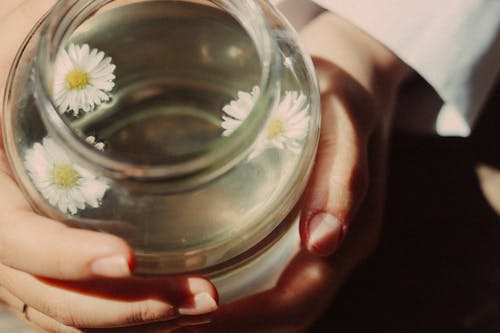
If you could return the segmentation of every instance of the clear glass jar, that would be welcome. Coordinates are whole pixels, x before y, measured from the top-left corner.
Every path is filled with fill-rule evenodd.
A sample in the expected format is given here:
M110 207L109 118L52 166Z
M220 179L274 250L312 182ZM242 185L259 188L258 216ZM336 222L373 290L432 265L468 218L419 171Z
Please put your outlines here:
M50 14L35 27L20 50L9 76L3 114L3 133L8 158L20 185L36 211L75 227L112 233L126 239L136 251L137 274L204 274L227 289L225 300L242 295L238 290L259 261L269 257L267 264L284 259L271 253L287 252L283 235L298 232L290 230L298 215L298 204L312 165L319 135L319 97L311 61L300 48L295 32L268 1L252 0L175 1L66 0L58 2Z

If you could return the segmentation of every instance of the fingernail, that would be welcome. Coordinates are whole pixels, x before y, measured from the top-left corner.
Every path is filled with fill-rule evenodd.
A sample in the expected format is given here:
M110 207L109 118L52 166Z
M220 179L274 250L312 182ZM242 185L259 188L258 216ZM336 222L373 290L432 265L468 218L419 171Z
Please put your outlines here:
M91 265L91 271L95 274L103 277L116 278L127 277L131 275L131 271L128 262L124 257L118 256L113 256L96 259Z
M319 213L313 216L309 223L309 235L306 246L311 253L322 256L326 256L332 254L337 250L344 238L347 228L341 221L332 215L324 212L323 213Z
M179 314L184 315L198 315L207 313L215 311L218 307L216 302L210 294L206 292L202 292L194 296L194 305L191 307L184 307L178 309Z

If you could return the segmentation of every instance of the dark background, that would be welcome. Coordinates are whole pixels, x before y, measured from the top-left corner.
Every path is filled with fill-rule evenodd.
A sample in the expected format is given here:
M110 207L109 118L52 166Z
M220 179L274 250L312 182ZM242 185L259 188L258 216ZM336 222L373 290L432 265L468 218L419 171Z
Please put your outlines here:
M476 171L477 163L484 163L497 169L500 176L500 84L496 87L471 136L467 139L459 138L422 137L395 132L392 142L384 229L379 247L371 258L359 267L345 285L328 311L310 332L379 332L390 333L423 332L427 333L458 332L500 332L500 218L490 206L481 189ZM500 200L500 187L497 194L493 199Z

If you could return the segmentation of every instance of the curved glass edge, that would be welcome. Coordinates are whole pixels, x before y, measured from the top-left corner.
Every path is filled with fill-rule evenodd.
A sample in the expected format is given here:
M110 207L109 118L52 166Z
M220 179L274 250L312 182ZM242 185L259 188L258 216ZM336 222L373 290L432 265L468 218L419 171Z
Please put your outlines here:
M219 144L205 154L183 163L163 166L139 165L113 159L86 145L81 137L71 129L58 112L50 96L51 69L56 57L54 50L59 48L71 29L82 22L102 5L110 1L74 1L64 1L48 16L41 42L36 65L39 76L35 77L39 107L44 110L42 118L51 136L69 149L70 154L88 168L109 177L126 181L133 187L136 181L141 182L145 180L161 180L173 192L188 190L221 176L244 158L249 146L256 138L258 131L266 121L267 113L258 111L270 109L276 104L279 94L279 87L275 84L278 80L281 70L276 44L270 31L270 26L263 20L259 6L251 6L255 11L254 15L243 15L243 10L239 10L239 16L249 20L244 24L240 22L254 42L255 46L266 65L262 69L260 86L266 93L261 95L244 125L230 139L222 138ZM228 5L229 1L219 0L210 0L230 13L236 10ZM69 11L79 19L67 22L61 18ZM58 18L66 24L62 27L56 26L52 20ZM258 2L243 2L240 4L248 6Z

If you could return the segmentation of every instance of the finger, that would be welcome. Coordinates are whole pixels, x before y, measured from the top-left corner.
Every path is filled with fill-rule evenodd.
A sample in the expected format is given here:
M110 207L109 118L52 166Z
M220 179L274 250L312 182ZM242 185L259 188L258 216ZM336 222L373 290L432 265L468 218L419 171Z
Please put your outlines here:
M82 330L72 327L64 325L51 318L40 312L35 309L28 307L25 313L18 314L18 316L24 315L28 324L29 325L38 331L50 333L82 333Z
M316 161L304 200L301 218L301 233L302 239L308 250L317 255L326 256L336 252L345 237L351 222L363 200L366 193L368 180L368 168L366 148L370 133L368 122L359 115L366 114L371 115L369 96L364 89L351 79L349 75L330 63L322 63L317 60L317 70L335 82L326 82L327 89L322 88L322 126Z
M124 241L112 236L80 230L71 229L60 223L38 216L32 212L11 176L5 157L2 152L0 159L0 205L2 209L0 213L0 261L6 264L31 273L44 276L74 279L96 276L118 277L130 275L131 268L133 268L133 257L132 250ZM13 12L0 23L0 31L9 32L2 34L4 47L0 50L1 68L6 76L6 68L12 60L17 49L34 24L48 9L56 1L44 0L27 0L19 3Z
M57 321L65 326L83 328L123 327L153 322L170 320L181 315L196 315L214 311L217 307L217 297L215 289L211 283L204 279L196 277L177 277L146 279L142 278L116 279L111 279L80 282L64 282L37 278L25 273L0 265L1 284L15 296L30 307Z
M211 321L202 317L199 320L195 317L190 317L191 320L185 320L186 316L173 320L141 325L116 328L111 328L83 329L83 333L145 333L143 332L152 333L158 333L191 332L198 332L197 326L204 325L210 323ZM218 332L229 332L223 329Z
M7 289L0 287L0 299L8 306L10 311L27 324L38 331L49 332L81 333L81 330L63 325L55 320L36 310L27 306L19 299L10 293Z
M0 217L0 262L4 264L36 275L61 279L84 279L98 276L105 277L129 277L134 267L134 256L133 251L125 241L112 235L67 227L62 223L40 216L34 213L12 177L4 155L0 151Z
M212 323L196 328L193 332L202 333L234 332L243 333L257 332L261 333L282 332L304 332L318 317L331 302L337 292L353 271L375 248L382 224L382 216L385 187L387 148L387 137L378 130L372 137L370 144L369 154L371 182L366 198L359 210L343 247L339 250L337 255L326 258L311 255L304 249L295 257L280 277L277 286L270 290L227 305L222 305L218 311L211 315Z
M2 37L2 48L0 48L0 76L1 80L0 87L2 92L8 71L17 51L25 38L32 29L37 21L45 14L57 0L26 0L24 1L14 1L14 5L9 5L9 8L5 7L5 15L0 22L0 30ZM2 5L6 2L2 1Z
M115 328L82 329L84 333L145 333L143 332L152 333L159 333L190 332L188 333L198 332L197 326L204 325L211 323L210 318L209 320L207 316L187 317L183 317L165 322L166 321L134 326ZM222 329L218 332L228 332L226 329Z
M59 222L37 215L32 211L19 189L10 177L0 172L0 221L0 262L11 267L37 275L62 279L82 279L99 276L110 277L123 277L130 276L134 263L134 256L131 248L126 242L112 235L77 229L70 228Z
M10 0L8 1L2 1L0 5L0 18L2 18L2 19L13 11L24 2L27 0Z
M210 323L193 328L193 332L205 333L236 332L240 333L303 332L322 312L331 300L334 291L342 281L335 278L335 272L324 259L312 255L302 250L292 261L280 278L277 286L272 289L220 307L218 311L212 314ZM183 332L182 328L178 332Z

